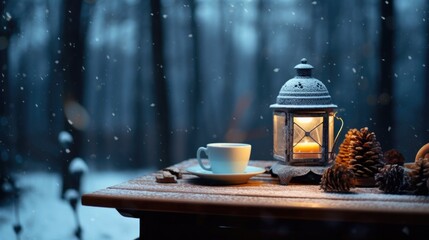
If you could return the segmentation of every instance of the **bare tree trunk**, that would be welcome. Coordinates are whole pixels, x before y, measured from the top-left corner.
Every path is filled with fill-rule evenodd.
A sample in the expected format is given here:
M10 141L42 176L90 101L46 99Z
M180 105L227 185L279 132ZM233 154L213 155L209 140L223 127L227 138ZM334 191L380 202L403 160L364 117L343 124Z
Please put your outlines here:
M143 114L143 97L141 93L143 88L143 80L139 73L137 79L136 77L134 92L134 106L133 113L135 122L133 132L133 145L132 143L133 152L132 156L135 160L133 161L136 166L141 163L140 161L144 158L142 146L143 140L143 125L144 121ZM144 161L143 164L147 164ZM137 61L141 61L140 59Z
M426 41L425 58L426 64L424 76L424 84L423 107L422 111L423 115L422 132L426 132L426 135L429 134L429 111L427 111L427 109L429 105L429 23L427 20L426 23L426 32L425 30L426 37ZM426 5L426 19L428 19L429 15L429 3L427 0ZM424 139L424 141L429 141L429 139Z
M143 78L140 69L144 63L142 54L137 55L137 65L139 69L135 75L135 83L133 97L134 108L133 109L134 122L133 137L133 145L132 143L133 152L132 156L135 160L134 161L135 166L142 164L148 164L145 162L141 162L144 158L144 148L142 148L142 144L144 141L143 132L144 124L144 110L143 112L144 101L142 91L143 93ZM141 27L141 23L139 23L139 27L140 31L137 32L138 43L144 43L143 37L145 32ZM140 2L137 6L141 9L146 9L144 3ZM144 11L138 14L140 20L144 14L148 14L148 12Z
M6 14L6 1L2 1L0 4L0 11L1 17L0 22L2 27L0 30L0 38L4 40L0 45L0 94L0 119L2 123L0 123L0 186L5 182L9 182L13 180L11 175L12 169L12 156L11 158L12 150L12 145L10 140L11 126L9 122L11 120L9 116L10 112L9 108L10 104L9 86L8 65L8 61L9 41L15 29L14 20L12 19L7 20L8 16ZM0 187L0 201L5 196L4 189Z
M328 7L328 15L333 17L328 23L328 37L329 41L328 48L327 52L328 60L327 64L329 65L329 77L332 81L331 89L335 89L339 84L337 80L338 73L340 70L336 62L340 59L339 54L341 46L335 42L332 42L333 39L338 39L336 36L340 34L338 29L338 23L341 22L341 12L344 8L343 7L343 2L341 1L335 2L337 1L327 1Z
M271 82L270 73L268 70L268 63L267 49L268 45L267 37L269 34L265 31L266 27L265 25L266 23L265 18L266 20L267 2L269 1L263 0L259 0L258 5L258 22L257 26L258 36L258 46L256 72L257 76L256 80L258 84L256 87L259 89L256 92L257 96L258 112L263 116L269 116L271 111L268 107L268 103L272 100L270 98Z
M0 45L0 81L1 85L0 104L0 116L2 117L8 115L8 111L9 85L8 80L9 82L8 75L8 50L10 37L12 34L13 29L12 28L13 26L10 21L6 20L8 17L6 14L6 2L0 2L0 10L1 18L0 20L2 28L0 30L0 36L3 41Z
M273 123L269 119L272 114L272 111L269 107L273 100L271 97L272 81L273 71L269 70L269 58L268 53L269 41L268 37L270 36L268 29L269 25L269 16L268 11L271 7L271 1L261 0L257 3L257 23L256 27L257 35L257 57L255 69L256 71L256 76L255 97L256 106L257 106L252 125L255 127L247 132L247 136L248 141L254 138L253 141L262 149L272 149L273 145L268 133L265 129L268 125Z
M201 127L199 120L202 113L201 94L200 96L201 88L200 83L202 78L200 68L200 60L199 58L200 54L199 31L196 16L197 2L194 0L190 2L191 15L191 19L192 45L192 50L193 55L192 59L193 67L193 81L190 82L189 93L190 98L189 99L189 114L191 115L190 122L190 129L188 129L188 133L187 152L186 151L187 156L193 156L199 143L199 131Z
M234 25L229 23L230 21L235 23L236 19L231 19L233 15L229 15L227 9L230 6L224 2L219 2L219 10L221 14L221 31L222 35L221 40L223 42L222 47L223 56L225 60L223 64L224 70L224 74L222 94L222 101L221 112L223 116L228 116L227 118L222 120L226 123L222 124L224 132L223 141L231 141L230 136L230 132L234 130L230 120L234 112L234 87L233 83L235 82L236 74L236 51L234 47L231 34L234 30ZM227 30L229 32L223 32ZM230 18L228 20L228 15Z
M65 0L63 8L63 15L61 39L61 58L58 71L61 72L61 78L63 81L63 111L67 111L67 107L72 103L76 103L81 104L83 99L83 76L82 72L84 45L83 29L81 29L81 20L82 0ZM73 143L70 148L70 153L62 159L62 175L63 183L61 196L63 197L66 190L71 187L71 178L68 169L71 159L80 155L82 143L82 134L81 129L78 129L73 126L73 121L65 121L65 129L73 136Z
M164 45L163 30L161 6L161 0L151 0L152 26L151 25L152 41L153 45L152 52L155 93L155 98L154 100L156 112L156 131L159 135L158 141L159 143L157 151L159 160L158 165L167 165L172 162L170 151L170 107L168 103L167 83L164 69L165 65L164 52Z
M49 14L47 14L47 26L50 30L49 39L49 49L48 60L51 66L49 70L49 77L47 78L48 84L49 93L47 97L48 101L47 103L48 115L47 117L54 132L58 130L62 130L65 125L64 121L65 117L62 113L63 102L63 98L62 93L64 89L63 85L63 81L61 81L61 68L57 67L56 60L58 63L61 57L60 53L61 47L61 42L57 40L60 33L61 35L61 27L58 23L58 20L62 19L62 12L59 14L57 19L54 12L60 13L61 10L60 7L63 7L63 3L57 3L57 5L47 3L49 9L55 9L55 7L60 8L55 11L49 11Z
M64 82L63 88L64 96L64 108L69 101L73 101L81 104L83 99L83 76L82 72L84 52L84 37L82 33L80 17L81 19L82 0L67 0L64 2L63 15L64 17L62 25L61 42L61 54L62 58L60 62L60 68L58 71L62 72L62 79ZM74 140L74 151L77 155L80 148L81 142L81 132L71 125L74 125L66 122L66 129L70 130Z
M380 1L380 13L383 18L381 20L379 49L380 49L380 78L378 88L377 90L378 98L376 110L376 133L379 140L382 144L385 150L392 148L394 145L395 119L394 112L394 100L393 96L394 92L394 77L393 79L394 72L393 68L395 63L394 54L394 38L395 40L394 31L395 26L394 9L394 0L389 1Z
M0 30L0 38L4 41L0 45L0 84L1 88L0 99L0 118L4 118L8 117L9 113L9 89L8 66L8 59L9 41L14 29L13 22L7 19L8 17L6 11L6 1L2 1L0 4L0 11L1 17L0 22L2 27ZM0 134L1 138L0 144L3 145L7 137L6 133L2 126Z

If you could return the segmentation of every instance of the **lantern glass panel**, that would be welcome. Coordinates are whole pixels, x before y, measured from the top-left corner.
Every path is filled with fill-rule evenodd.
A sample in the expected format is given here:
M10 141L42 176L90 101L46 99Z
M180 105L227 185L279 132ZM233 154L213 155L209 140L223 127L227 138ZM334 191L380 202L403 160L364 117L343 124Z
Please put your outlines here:
M286 116L284 112L274 112L273 123L274 129L273 127L273 132L274 140L273 138L274 148L274 158L278 159L279 160L285 160L286 140Z
M318 159L322 157L323 133L323 117L294 117L294 125L293 132L294 130L293 139L293 159Z
M328 150L329 152L333 152L334 138L334 116L332 113L329 117L329 141L328 146L329 146Z

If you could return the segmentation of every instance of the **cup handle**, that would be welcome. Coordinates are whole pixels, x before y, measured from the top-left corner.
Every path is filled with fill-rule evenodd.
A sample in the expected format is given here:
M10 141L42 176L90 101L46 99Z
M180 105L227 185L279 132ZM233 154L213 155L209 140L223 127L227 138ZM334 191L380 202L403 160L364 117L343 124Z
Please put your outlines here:
M202 161L200 156L201 154L201 152L206 152L204 153L208 156L207 152L207 148L203 147L199 147L197 151L197 159L199 164L203 169L208 171L212 171L212 170L211 166L208 167L204 166L203 162Z

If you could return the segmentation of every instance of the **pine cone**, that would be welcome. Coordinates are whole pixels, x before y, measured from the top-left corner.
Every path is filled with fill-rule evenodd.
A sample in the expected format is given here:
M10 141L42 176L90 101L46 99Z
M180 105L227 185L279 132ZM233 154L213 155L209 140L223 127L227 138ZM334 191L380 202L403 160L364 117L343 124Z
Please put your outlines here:
M379 189L386 193L397 193L401 191L403 189L405 181L404 180L404 168L401 166L397 164L393 164L393 165L388 164L383 167L379 171L375 176L376 185L380 188Z
M381 147L380 143L376 140L376 136L374 132L369 132L367 127L359 129L361 131L354 131L351 137L350 144L349 148L350 168L353 172L356 178L373 178L376 173L378 173L379 168L383 167L383 156Z
M390 149L384 153L384 160L385 164L397 164L403 166L405 161L405 159L404 157L398 150L394 149Z
M415 167L410 173L410 184L411 190L415 193L413 194L422 195L427 195L429 192L429 162L429 158L419 158L415 163Z
M343 142L341 144L339 148L339 152L335 160L335 164L340 164L344 165L348 167L349 165L350 159L349 152L350 143L352 136L357 134L358 130L356 129L350 129L345 136L345 138Z
M349 192L351 187L354 187L353 180L353 173L346 167L342 165L334 165L325 170L325 171L322 176L320 189L322 189L327 192Z

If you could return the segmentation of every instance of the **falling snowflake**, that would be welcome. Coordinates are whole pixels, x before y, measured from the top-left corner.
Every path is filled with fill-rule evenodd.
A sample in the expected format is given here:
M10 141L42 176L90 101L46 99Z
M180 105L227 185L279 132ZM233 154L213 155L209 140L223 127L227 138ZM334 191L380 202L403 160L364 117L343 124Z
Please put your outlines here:
M155 103L151 103L150 106L151 107L155 107L156 106Z
M5 15L6 15L5 18L6 21L10 21L12 18L11 14L8 12L6 12Z
M313 1L312 3L313 5L317 5L317 1Z
M355 68L352 68L353 73L356 73L357 72Z
M114 140L117 141L118 141L119 138L116 136L114 136Z
M193 37L193 34L188 34L188 37L191 38Z
M277 72L275 73L279 72L280 69L279 68L275 68L274 67L273 72Z
M407 59L412 60L412 57L410 56L407 57L409 58Z

